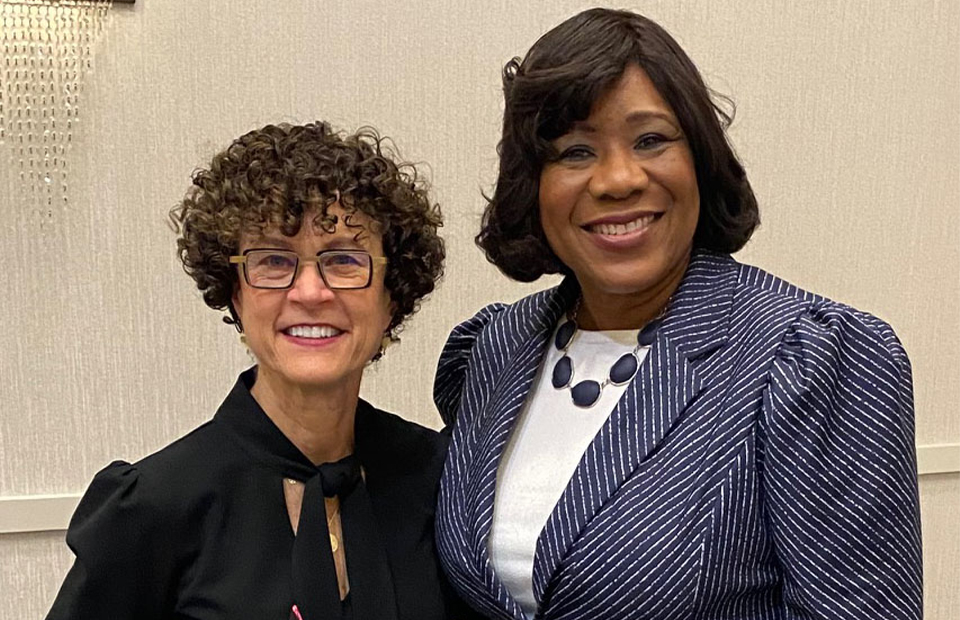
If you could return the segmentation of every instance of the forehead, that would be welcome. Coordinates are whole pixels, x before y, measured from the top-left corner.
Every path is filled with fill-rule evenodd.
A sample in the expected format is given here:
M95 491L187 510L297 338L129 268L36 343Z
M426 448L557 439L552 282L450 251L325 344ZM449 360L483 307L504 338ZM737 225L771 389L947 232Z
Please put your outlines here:
M244 246L265 241L283 246L303 241L316 241L324 244L335 243L365 247L380 240L379 224L369 216L361 211L343 207L338 203L334 203L323 213L318 209L310 209L305 212L296 224L282 225L274 223L266 223L252 226L240 234L240 244Z
M587 121L606 114L616 114L619 118L632 122L640 122L662 118L669 120L675 119L674 111L662 96L648 75L639 65L629 64L618 79L602 91L592 103ZM574 125L580 125L584 121L577 121Z
M584 81L583 88L561 89L565 94L551 100L538 133L539 137L551 141L572 132L587 131L600 122L599 117L600 113L615 114L629 122L654 120L652 113L658 113L660 117L677 126L680 122L675 112L660 92L645 70L636 62L628 62L622 69L607 78L593 80L588 76L581 76ZM638 116L637 112L646 112L646 116Z

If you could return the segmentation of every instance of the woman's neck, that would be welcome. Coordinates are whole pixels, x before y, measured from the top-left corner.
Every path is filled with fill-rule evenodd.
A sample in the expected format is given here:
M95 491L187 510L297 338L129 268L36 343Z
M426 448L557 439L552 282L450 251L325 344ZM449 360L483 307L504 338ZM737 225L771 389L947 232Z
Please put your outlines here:
M354 451L354 426L356 409L359 398L359 382L354 386L338 386L333 391L282 382L258 369L257 379L250 393L267 415L288 439L315 465L340 460Z
M609 293L581 281L581 299L577 314L577 323L583 330L612 330L639 329L660 315L665 309L671 297L680 285L689 263L689 257L648 290L624 294Z

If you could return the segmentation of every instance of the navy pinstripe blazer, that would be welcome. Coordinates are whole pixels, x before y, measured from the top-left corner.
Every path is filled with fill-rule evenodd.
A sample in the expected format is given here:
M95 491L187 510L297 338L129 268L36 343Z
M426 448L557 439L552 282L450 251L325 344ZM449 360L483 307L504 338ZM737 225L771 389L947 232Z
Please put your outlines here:
M756 268L743 265L727 256L696 252L642 368L586 452L537 540L532 586L543 620L664 619L797 620L844 619L916 619L922 617L922 575L910 364L892 329L879 319L799 289ZM490 618L523 619L521 610L492 569L486 543L491 523L498 464L556 323L580 293L573 278L509 306L491 305L452 331L439 362L434 397L445 421L453 427L437 512L438 547L444 567L462 595Z

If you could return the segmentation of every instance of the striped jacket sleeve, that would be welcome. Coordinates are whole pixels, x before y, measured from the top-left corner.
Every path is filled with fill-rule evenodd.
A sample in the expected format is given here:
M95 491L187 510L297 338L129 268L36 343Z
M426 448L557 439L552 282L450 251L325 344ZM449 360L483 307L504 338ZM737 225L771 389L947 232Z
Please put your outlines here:
M922 572L911 372L906 354L890 327L878 319L832 302L822 301L800 316L787 332L774 361L760 422L760 462L766 515L783 581L784 618L809 620L882 618L892 620L915 620L922 617Z
M450 334L439 358L434 384L434 400L444 424L449 427L455 422L460 405L461 394L469 367L469 362L475 343L487 325L499 315L507 306L501 303L496 303L487 306L479 311L475 316L455 327Z

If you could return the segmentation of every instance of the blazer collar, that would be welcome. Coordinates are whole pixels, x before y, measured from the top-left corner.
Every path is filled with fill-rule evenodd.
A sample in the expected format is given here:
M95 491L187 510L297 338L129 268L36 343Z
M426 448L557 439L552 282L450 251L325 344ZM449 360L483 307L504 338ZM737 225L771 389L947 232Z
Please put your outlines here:
M538 602L550 598L559 574L558 568L585 526L663 439L688 405L702 389L702 379L696 371L696 361L724 344L728 338L729 316L738 265L728 256L699 251L694 253L681 284L672 298L657 339L640 370L581 460L538 540L534 562L533 587ZM495 480L499 462L539 368L547 342L561 316L573 305L581 292L575 278L567 277L559 286L524 299L512 306L505 318L503 342L515 342L484 409L475 447L479 454L471 478L484 485ZM488 584L496 584L486 546L493 513L493 493L477 493L472 500L476 526L473 543ZM497 599L517 617L518 607L501 586ZM606 446L618 446L614 452Z
M541 292L522 299L511 307L510 312L515 318L517 341L521 343L519 348L521 349L532 340L537 341L533 344L540 344L540 338L544 342L550 336L564 314L573 308L581 293L579 284L574 276L566 276L559 285Z
M479 356L489 367L478 388L487 394L477 403L482 407L473 413L471 426L464 439L463 451L471 456L461 483L470 488L483 488L483 491L469 492L463 496L464 509L473 525L463 536L474 558L473 568L478 579L491 587L490 593L507 616L522 620L523 612L494 573L487 546L493 515L494 489L499 462L516 421L537 374L544 350L556 324L579 296L579 286L574 278L567 278L558 286L524 298L508 307L496 320L495 326L477 344Z
M688 359L693 359L706 354L725 343L728 338L730 314L739 266L730 256L699 250L693 253L683 280L672 297L660 333Z
M738 267L731 257L704 252L695 252L683 280L671 299L663 324L640 370L585 453L538 539L534 562L533 584L535 596L542 603L553 598L562 560L571 551L584 528L611 497L661 442L704 386L704 378L697 371L697 361L723 345L728 339L729 318Z
M729 328L729 315L740 265L728 255L695 249L680 285L671 298L660 330L687 358L694 359L720 346L727 340ZM575 277L567 276L558 286L523 299L515 304L513 311L517 317L518 341L525 343L531 339L544 338L552 332L565 312L573 307L580 295L580 287Z

